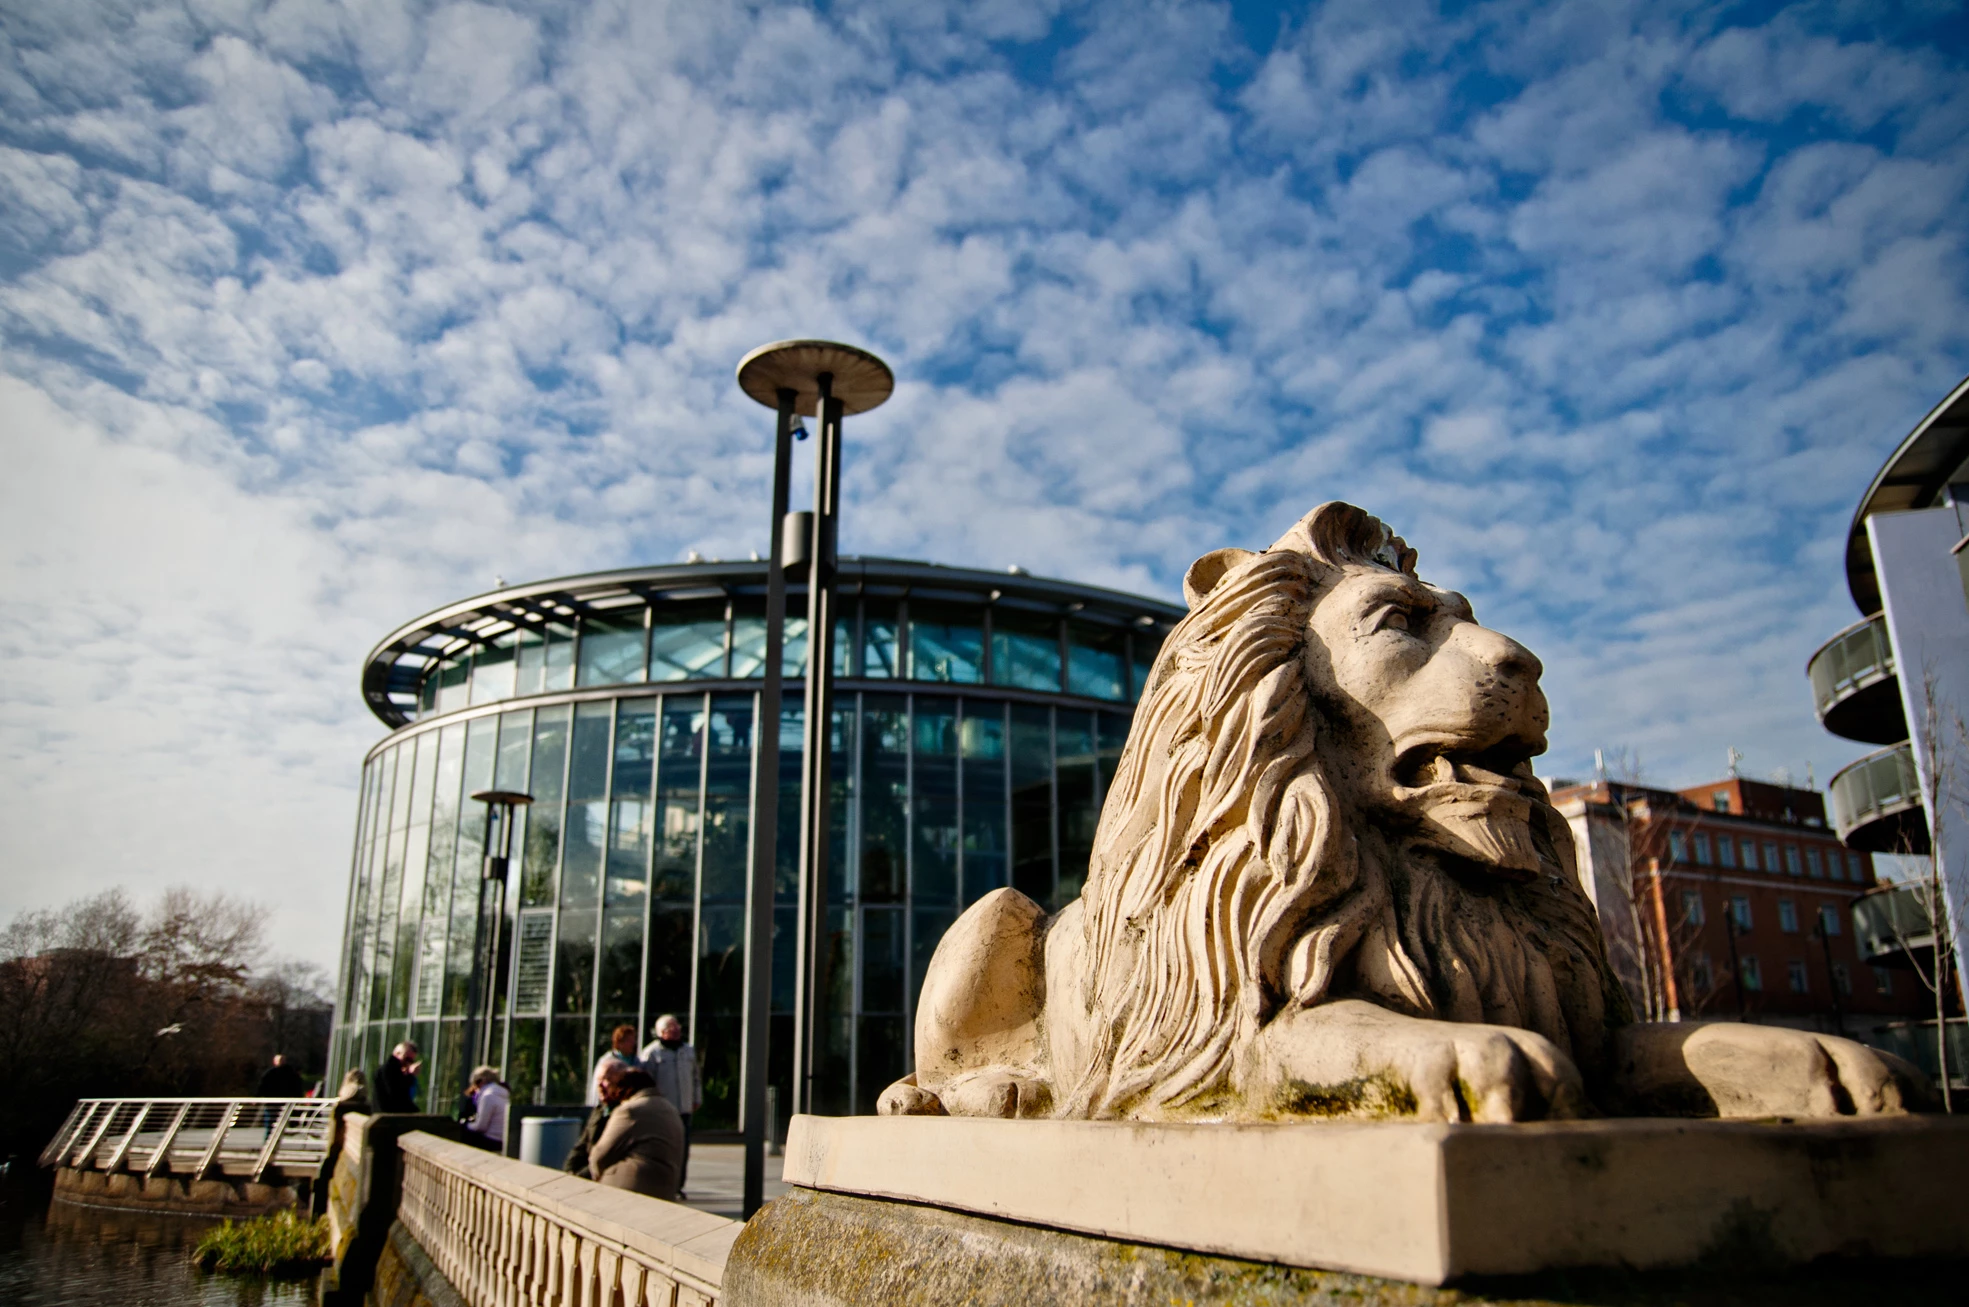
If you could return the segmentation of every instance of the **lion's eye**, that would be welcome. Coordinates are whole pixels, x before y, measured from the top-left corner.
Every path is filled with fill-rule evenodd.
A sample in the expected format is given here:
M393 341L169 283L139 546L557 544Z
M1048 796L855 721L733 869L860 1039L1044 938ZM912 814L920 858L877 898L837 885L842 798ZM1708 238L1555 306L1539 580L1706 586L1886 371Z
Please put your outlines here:
M1374 623L1374 631L1393 630L1407 633L1411 630L1411 614L1407 609L1391 605L1381 610Z

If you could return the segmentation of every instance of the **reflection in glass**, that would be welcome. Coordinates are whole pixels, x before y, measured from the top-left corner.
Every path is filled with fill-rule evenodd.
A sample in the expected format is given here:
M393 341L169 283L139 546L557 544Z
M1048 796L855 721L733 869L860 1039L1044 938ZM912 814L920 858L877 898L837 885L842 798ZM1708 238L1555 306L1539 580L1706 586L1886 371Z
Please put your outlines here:
M865 902L899 902L904 895L908 790L908 712L902 696L863 695L862 820L860 870L860 895Z
M642 943L643 927L643 911L639 903L633 910L615 909L604 912L597 1003L600 1009L611 1012L629 1012L633 1023L643 971Z
M1143 626L1138 624L1132 631L1130 641L1132 668L1130 698L1139 700L1147 686L1154 662L1164 638L1164 630L1153 625Z
M1126 674L1127 636L1124 630L1117 628L1101 628L1070 621L1068 628L1067 689L1069 693L1089 697L1119 701L1128 698Z
M735 601L733 607L731 664L729 674L733 679L763 676L766 651L766 624L762 605L755 601ZM791 668L783 668L783 675L793 675Z
M726 625L724 599L671 603L655 611L651 636L650 680L665 682L699 679L717 679L726 676Z
M863 603L863 626L860 676L870 679L890 679L900 675L897 606L895 600L868 598Z
M644 627L644 607L636 606L588 617L582 626L578 650L577 684L582 686L631 683L643 681L647 633Z
M914 729L912 853L910 884L911 901L923 904L943 905L954 902L957 892L959 830L957 765L959 734L955 700L918 696L914 699Z
M563 908L558 925L554 1010L563 1013L587 1012L592 1010L595 951L598 915L594 909L570 910Z
M1058 806L1058 876L1054 902L1048 908L1062 906L1078 895L1086 877L1100 812L1100 794L1096 770L1095 725L1093 713L1063 708L1056 711L1056 791Z
M979 609L922 602L911 604L909 647L910 678L922 681L976 683L982 680L984 645Z
M524 907L552 904L555 894L555 872L559 858L565 775L571 707L564 705L540 709L536 719L530 782L535 801L527 816L519 903Z
M653 807L651 788L655 771L657 704L655 700L625 700L620 703L615 735L611 827L607 854L605 900L610 906L635 903L639 920L646 889L649 864Z
M513 697L515 686L515 646L512 635L495 640L493 645L480 647L474 656L469 702L476 705Z
M751 787L753 702L751 695L714 697L708 724L702 877L702 896L706 902L743 902L749 858L749 816Z
M868 907L863 909L862 960L862 1011L867 1012L902 1012L904 1003L904 915L900 908Z
M1012 886L1043 905L1051 905L1055 888L1053 848L1053 784L1051 710L1041 706L1014 703L1011 707L1011 757Z
M547 633L548 640L546 654L543 691L549 692L568 689L573 685L573 659L574 637L572 631L556 626L550 626Z
M539 694L545 689L545 635L539 628L530 628L517 632L516 643L517 654L516 659L517 670L515 692L519 696Z
M963 899L966 907L991 890L1007 885L1005 708L1002 704L966 702L960 727L962 784L963 839Z
M1060 689L1059 623L1052 615L1024 611L1000 605L993 610L992 651L993 682L1000 685L1056 692Z

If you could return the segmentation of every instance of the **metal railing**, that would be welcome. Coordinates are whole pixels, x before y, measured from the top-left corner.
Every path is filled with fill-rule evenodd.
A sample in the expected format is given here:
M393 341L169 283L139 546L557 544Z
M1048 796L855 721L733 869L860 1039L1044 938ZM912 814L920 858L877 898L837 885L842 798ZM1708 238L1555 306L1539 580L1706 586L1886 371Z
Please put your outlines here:
M216 1175L259 1181L271 1171L287 1176L317 1176L329 1149L336 1100L264 1098L81 1099L39 1157L40 1165L198 1180Z
M1812 655L1807 668L1817 714L1825 728L1848 738L1882 745L1906 739L1907 731L1900 703L1892 645L1882 616L1876 614L1842 630Z

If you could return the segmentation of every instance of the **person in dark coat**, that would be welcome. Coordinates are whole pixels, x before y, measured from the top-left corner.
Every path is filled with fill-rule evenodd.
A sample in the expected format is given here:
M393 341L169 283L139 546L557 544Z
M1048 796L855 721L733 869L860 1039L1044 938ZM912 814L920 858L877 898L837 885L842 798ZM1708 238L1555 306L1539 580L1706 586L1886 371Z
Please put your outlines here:
M265 1098L284 1098L297 1099L304 1096L305 1086L301 1075L292 1067L287 1064L284 1055L276 1053L268 1069L263 1073L258 1086L258 1096Z
M405 1041L398 1044L379 1066L371 1084L371 1096L376 1112L416 1112L417 1074L421 1067L418 1048L413 1042Z
M611 1067L603 1086L603 1093L614 1101L611 1113L589 1156L589 1169L597 1183L675 1202L685 1141L683 1123L674 1105L657 1091L653 1078L639 1067L616 1073Z

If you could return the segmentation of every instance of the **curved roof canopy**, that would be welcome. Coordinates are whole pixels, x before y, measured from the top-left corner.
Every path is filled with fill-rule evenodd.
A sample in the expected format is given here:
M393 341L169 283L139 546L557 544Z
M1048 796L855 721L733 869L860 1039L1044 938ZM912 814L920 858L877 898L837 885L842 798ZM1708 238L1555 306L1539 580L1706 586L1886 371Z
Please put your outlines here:
M373 714L393 729L412 721L422 678L430 668L475 646L490 646L519 630L556 628L566 634L583 621L606 617L613 610L670 602L765 594L766 562L713 561L645 567L579 575L509 587L454 603L417 618L387 635L364 658L362 696ZM999 604L1024 610L1076 615L1078 619L1115 626L1173 624L1187 612L1182 606L1113 590L1016 573L987 572L913 561L853 557L840 559L836 571L837 593L913 596L927 600ZM804 583L792 582L788 591L804 594Z
M1850 592L1862 615L1870 616L1881 611L1882 600L1865 523L1872 514L1929 508L1941 503L1945 487L1969 475L1964 466L1969 459L1969 377L1965 379L1913 429L1877 474L1855 512L1849 532L1845 561Z

